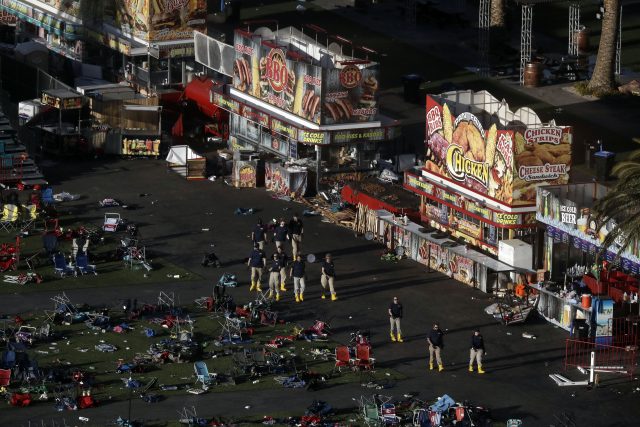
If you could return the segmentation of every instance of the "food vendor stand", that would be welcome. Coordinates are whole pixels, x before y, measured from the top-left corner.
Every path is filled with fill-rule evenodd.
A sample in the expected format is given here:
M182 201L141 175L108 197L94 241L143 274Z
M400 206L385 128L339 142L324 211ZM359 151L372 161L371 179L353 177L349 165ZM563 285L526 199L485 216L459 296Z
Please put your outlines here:
M121 122L121 150L120 154L127 156L139 156L158 157L160 154L161 136L161 118L162 106L122 105Z
M526 107L512 112L505 101L499 101L486 91L454 91L436 95L428 95L426 102L426 161L425 166L405 172L404 187L421 197L421 217L423 223L447 232L475 247L494 256L499 254L499 243L504 240L518 239L531 244L535 236L535 208L536 186L567 183L570 177L572 133L570 127L556 125L554 121L542 123L535 112ZM530 259L528 269L534 263Z
M71 90L65 89L50 89L42 92L41 103L46 106L53 107L57 112L58 119L56 124L50 123L44 123L38 126L41 146L43 152L60 155L72 154L89 149L81 133L82 110L84 99L81 94ZM64 121L63 118L68 120L72 111L77 111L77 124Z

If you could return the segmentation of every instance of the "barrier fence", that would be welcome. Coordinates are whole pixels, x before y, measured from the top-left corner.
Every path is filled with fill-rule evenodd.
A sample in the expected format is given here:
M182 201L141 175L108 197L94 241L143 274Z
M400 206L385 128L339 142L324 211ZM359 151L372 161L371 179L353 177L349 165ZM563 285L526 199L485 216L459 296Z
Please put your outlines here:
M613 338L613 345L616 346L625 347L631 345L635 345L637 346L640 341L640 316L628 316L624 317L613 318L609 319L609 328L612 332Z
M595 352L595 368L596 372L606 372L617 373L632 377L635 371L637 346L633 345L620 346L600 344L590 341L586 341L567 339L565 353L565 370L571 368L578 367L589 369L591 362L591 352Z

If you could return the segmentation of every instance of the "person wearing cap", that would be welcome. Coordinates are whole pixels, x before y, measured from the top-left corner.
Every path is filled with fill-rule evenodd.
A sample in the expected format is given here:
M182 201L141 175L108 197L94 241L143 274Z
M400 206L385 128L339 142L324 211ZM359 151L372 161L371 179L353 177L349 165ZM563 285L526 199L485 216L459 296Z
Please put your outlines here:
M297 213L294 213L293 217L290 221L288 226L291 238L292 251L292 255L293 259L296 259L297 254L301 251L301 247L303 231L303 224L299 217Z
M284 245L286 241L290 238L289 234L289 230L284 220L281 220L274 230L274 240L277 248L282 247L284 250Z
M393 301L389 304L388 311L390 322L390 334L392 342L403 342L401 331L401 327L400 323L403 316L403 305L399 302L398 297L393 297ZM397 333L397 339L395 334L395 333Z
M264 250L265 240L265 228L261 219L259 219L251 234L251 238L254 244L257 244L260 250Z
M444 369L441 357L441 351L444 346L443 333L440 329L438 323L434 323L432 330L429 333L427 339L429 346L429 369L432 370L434 369L434 355L438 365L438 371L442 371Z
M266 265L266 256L263 250L261 250L258 243L254 243L254 248L251 253L247 264L251 269L251 284L250 291L254 290L261 291L261 284L262 272Z
M280 259L278 253L274 253L271 261L269 265L269 291L268 298L272 298L275 292L275 300L279 301L280 297L279 288L278 288L280 281L280 272L281 268Z
M328 284L332 302L338 299L337 298L334 287L335 277L335 269L331 254L327 253L324 261L321 268L322 272L321 277L321 283L323 290L321 296L322 300L326 298L325 293Z
M484 374L485 372L482 368L482 358L485 352L484 343L483 337L478 329L476 329L473 334L471 338L470 358L469 363L469 372L473 372L474 358L477 363L478 370L476 371L480 374Z
M286 291L285 283L287 275L286 272L286 268L289 263L288 255L284 252L283 247L277 247L277 251L276 254L278 255L280 264L280 291Z
M290 270L290 274L293 278L294 286L295 301L300 302L304 301L303 295L305 290L305 263L302 258L302 254L298 253L295 258L295 260L292 264Z

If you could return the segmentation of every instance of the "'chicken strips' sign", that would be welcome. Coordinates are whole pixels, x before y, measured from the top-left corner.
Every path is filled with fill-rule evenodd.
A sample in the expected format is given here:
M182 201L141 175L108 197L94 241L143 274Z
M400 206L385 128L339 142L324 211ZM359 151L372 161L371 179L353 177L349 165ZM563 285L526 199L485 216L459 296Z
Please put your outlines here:
M426 170L431 173L448 179L481 196L486 196L509 205L532 204L535 200L535 189L538 185L559 184L568 182L570 163L571 136L570 128L562 127L531 128L521 132L498 129L499 123L493 123L485 129L479 117L467 111L455 117L451 113L448 105L427 96L426 115Z

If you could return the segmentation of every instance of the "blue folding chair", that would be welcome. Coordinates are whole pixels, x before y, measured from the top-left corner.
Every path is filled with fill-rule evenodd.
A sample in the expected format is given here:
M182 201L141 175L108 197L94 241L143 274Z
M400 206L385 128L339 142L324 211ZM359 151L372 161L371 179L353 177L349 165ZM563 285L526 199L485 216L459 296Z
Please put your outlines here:
M50 187L46 187L42 192L41 197L42 203L46 206L54 205L55 204L55 200L53 196L53 189Z
M211 385L212 380L206 364L204 361L198 361L194 363L194 370L196 375L196 379L195 384L202 383L203 388L206 389Z
M76 270L72 265L68 264L64 256L60 251L53 256L54 266L54 273L58 275L62 278L67 277L65 276L71 275L76 276L77 274Z
M96 266L88 263L88 258L86 253L77 252L79 253L76 256L76 266L82 275L90 273L97 275Z

